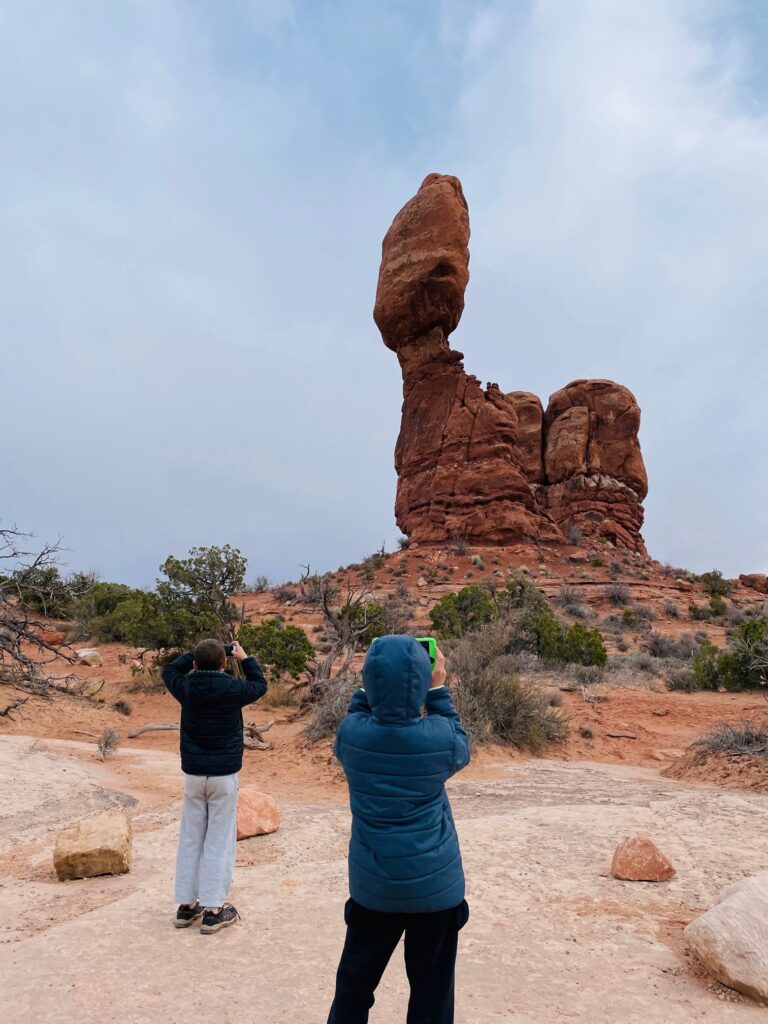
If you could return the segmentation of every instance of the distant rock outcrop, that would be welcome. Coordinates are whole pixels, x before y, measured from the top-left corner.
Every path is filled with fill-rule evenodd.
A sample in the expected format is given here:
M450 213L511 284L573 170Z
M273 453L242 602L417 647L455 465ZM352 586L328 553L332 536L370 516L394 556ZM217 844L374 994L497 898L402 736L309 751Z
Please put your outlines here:
M526 392L503 393L496 383L484 387L464 370L462 354L449 348L448 337L460 322L469 275L469 214L460 181L454 176L431 174L397 215L385 237L374 314L385 344L398 355L404 382L402 421L395 454L398 481L396 516L399 527L415 541L442 542L455 533L480 542L508 542L524 540L564 541L564 530L575 524L586 535L602 535L621 547L645 551L640 532L647 481L638 439L640 409L632 394L623 386L602 380L573 382L553 395L545 413L537 396Z

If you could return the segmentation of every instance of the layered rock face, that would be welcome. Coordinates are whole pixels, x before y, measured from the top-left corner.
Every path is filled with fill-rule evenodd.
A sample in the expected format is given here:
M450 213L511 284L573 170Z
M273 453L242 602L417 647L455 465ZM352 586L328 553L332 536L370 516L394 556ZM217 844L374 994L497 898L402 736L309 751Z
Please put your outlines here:
M641 412L630 391L610 381L576 381L553 395L545 413L537 396L524 392L503 393L496 383L483 388L475 377L465 372L462 354L449 348L448 337L460 322L469 275L469 214L460 181L452 176L431 174L397 215L384 239L374 316L385 344L396 353L403 373L404 399L395 463L398 476L396 516L399 527L415 541L440 542L457 533L478 542L563 541L566 528L576 523L584 534L599 534L626 548L645 551L640 533L647 482L637 435Z

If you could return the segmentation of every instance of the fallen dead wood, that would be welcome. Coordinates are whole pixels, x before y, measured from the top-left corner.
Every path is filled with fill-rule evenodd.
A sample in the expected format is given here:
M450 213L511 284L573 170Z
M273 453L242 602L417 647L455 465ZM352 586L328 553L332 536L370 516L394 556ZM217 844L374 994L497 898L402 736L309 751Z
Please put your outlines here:
M243 739L244 745L247 749L268 750L272 749L274 745L264 741L261 733L268 732L276 723L272 721L263 725L258 725L254 723L250 723L244 726L244 735ZM150 723L129 733L127 738L132 739L150 731L179 731L180 727L178 724L162 723Z
M13 712L28 702L29 697L23 698L9 704L5 707L0 709L0 717L7 717L13 720Z
M135 738L146 732L155 731L179 731L180 727L178 724L164 724L152 723L139 728L127 734L129 739Z
M606 731L606 735L611 738L619 738L636 739L637 737L635 733L627 731Z

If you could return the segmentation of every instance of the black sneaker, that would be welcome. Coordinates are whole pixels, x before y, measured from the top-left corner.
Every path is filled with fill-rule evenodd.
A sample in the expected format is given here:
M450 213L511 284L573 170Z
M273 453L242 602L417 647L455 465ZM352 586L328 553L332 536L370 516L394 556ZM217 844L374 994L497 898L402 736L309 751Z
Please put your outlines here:
M223 928L227 927L234 924L238 921L240 916L235 907L228 903L223 905L218 913L214 913L210 911L205 911L203 915L201 927L201 933L206 934L212 934Z
M182 905L178 908L174 922L174 926L178 928L185 928L191 926L203 916L203 910L198 901L193 908L186 905Z

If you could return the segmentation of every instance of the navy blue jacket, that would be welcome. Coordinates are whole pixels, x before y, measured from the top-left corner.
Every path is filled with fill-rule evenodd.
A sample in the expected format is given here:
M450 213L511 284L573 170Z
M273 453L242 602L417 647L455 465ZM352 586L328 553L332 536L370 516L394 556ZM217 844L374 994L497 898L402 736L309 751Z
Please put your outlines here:
M429 912L450 909L464 899L464 876L457 833L444 783L470 761L467 737L447 687L432 689L430 659L423 647L407 636L379 637L369 650L363 669L364 688L356 693L338 730L334 749L348 780L352 813L352 830L349 851L349 882L351 898L368 909L389 912Z
M162 677L168 690L181 705L180 748L182 769L184 773L198 776L219 776L238 773L241 769L244 749L242 708L260 698L267 691L267 682L257 660L251 656L241 662L246 679L235 678L221 671L193 670L194 654L190 652L177 658L162 669Z

